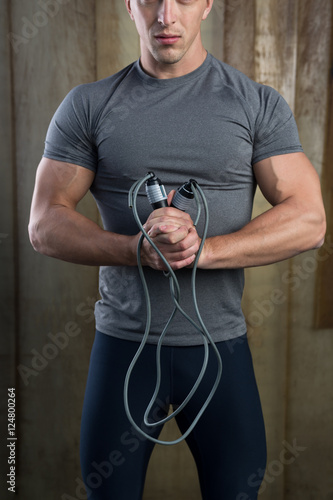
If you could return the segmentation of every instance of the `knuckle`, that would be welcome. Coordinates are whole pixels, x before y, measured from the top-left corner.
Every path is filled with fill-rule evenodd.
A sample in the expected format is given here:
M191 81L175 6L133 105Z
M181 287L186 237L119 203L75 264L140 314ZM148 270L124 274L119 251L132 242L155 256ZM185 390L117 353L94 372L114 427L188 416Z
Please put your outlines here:
M186 241L184 240L183 240L179 242L179 250L183 253L185 253L188 248L188 245Z
M168 222L170 223L171 218L169 216L165 215L159 217L158 222L159 225L163 225L164 223L168 223Z
M174 233L170 233L168 237L168 239L169 243L173 245L178 243L178 238L176 234Z
M176 210L172 207L166 207L165 210L165 214L169 216L175 215L174 214L174 210Z

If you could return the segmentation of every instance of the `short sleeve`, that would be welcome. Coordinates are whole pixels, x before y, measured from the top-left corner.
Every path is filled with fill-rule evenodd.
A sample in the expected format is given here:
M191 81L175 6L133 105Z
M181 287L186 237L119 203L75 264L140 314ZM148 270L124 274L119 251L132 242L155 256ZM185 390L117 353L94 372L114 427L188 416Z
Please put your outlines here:
M82 166L91 170L96 171L97 167L97 154L91 131L91 122L89 110L89 97L82 92L84 85L80 85L72 90L65 98L56 111L50 123L47 133L45 142L44 157L60 161L67 162Z
M252 164L269 157L277 155L303 151L300 141L297 126L292 112L289 106L283 97L276 91L270 87L266 86L262 86L260 94L260 106L255 125L255 130L253 151Z

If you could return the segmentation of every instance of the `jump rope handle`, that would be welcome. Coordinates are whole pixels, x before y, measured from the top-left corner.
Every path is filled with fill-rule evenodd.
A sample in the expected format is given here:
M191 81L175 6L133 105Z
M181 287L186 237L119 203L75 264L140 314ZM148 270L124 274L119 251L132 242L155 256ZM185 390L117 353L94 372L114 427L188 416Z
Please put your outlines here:
M164 187L159 178L154 175L156 174L151 173L152 177L146 182L146 192L149 202L154 210L168 206L167 199L167 195ZM188 180L190 181L185 182L182 186L178 188L172 200L171 205L173 207L183 211L187 211L187 209L194 197L194 194L192 190L192 184L196 182L192 179Z

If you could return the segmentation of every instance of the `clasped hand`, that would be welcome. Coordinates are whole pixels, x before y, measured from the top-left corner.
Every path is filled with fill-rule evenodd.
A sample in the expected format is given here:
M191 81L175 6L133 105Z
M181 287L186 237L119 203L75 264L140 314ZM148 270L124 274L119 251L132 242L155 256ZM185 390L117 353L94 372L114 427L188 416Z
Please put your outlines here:
M172 207L167 207L158 209L152 212L144 225L145 230L151 239L166 259L174 271L192 265L196 257L201 241L194 226L194 224L189 214ZM154 249L146 239L144 239L141 251L141 256L142 264L157 270L166 270L165 264ZM168 198L169 202L172 197L171 192Z

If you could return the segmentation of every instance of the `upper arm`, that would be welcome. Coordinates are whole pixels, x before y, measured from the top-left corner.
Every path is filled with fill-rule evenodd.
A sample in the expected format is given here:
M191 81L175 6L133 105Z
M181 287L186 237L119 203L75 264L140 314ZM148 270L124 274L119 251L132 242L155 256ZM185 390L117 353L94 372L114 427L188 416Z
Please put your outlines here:
M31 217L39 216L54 206L64 206L74 210L78 202L82 199L89 189L95 176L94 172L86 168L76 165L64 162L53 160L43 157L37 169L36 180L31 209Z
M315 206L319 209L323 210L323 206L321 192L319 176L309 160L304 153L299 152L270 157L259 162L254 165L254 172L258 185L266 199L274 206L289 199L298 203L304 202L305 204Z

